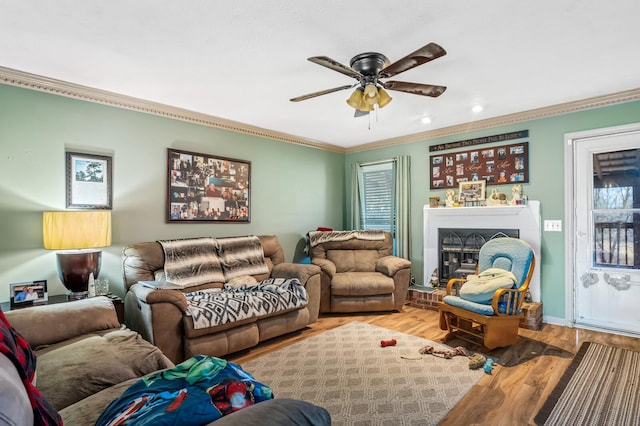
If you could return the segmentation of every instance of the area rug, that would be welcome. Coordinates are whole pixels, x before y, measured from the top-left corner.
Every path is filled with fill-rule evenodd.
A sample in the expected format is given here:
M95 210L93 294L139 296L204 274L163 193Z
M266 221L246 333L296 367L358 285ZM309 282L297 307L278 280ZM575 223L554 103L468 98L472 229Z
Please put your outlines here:
M534 422L539 425L640 425L640 352L616 348L586 341L581 346L574 359L537 415Z
M484 374L482 370L469 370L467 357L461 356L446 359L430 355L420 355L419 349L429 345L437 349L452 349L447 346L418 337L356 321L322 333L242 364L243 368L258 380L272 387L276 398L281 397L299 398L319 405L327 409L331 415L333 425L436 425ZM396 346L381 347L382 340L396 340Z

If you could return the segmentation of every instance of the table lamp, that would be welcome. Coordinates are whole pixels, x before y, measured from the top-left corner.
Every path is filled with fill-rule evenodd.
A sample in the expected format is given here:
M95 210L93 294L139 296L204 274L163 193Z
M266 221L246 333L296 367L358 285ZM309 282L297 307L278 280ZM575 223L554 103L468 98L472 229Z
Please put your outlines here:
M102 252L98 248L111 246L111 211L56 211L56 212L43 212L43 240L45 249L56 250L61 250L56 253L57 259L57 272L62 283L69 291L66 297L70 300L86 298L88 294L88 286L91 279L97 279L100 271Z

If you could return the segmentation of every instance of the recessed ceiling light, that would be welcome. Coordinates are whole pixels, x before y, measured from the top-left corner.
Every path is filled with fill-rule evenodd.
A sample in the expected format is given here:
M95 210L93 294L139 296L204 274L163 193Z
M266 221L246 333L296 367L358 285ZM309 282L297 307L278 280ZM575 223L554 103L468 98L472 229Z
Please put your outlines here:
M483 106L479 104L477 104L472 107L472 112L477 113L481 112L483 110Z
M430 124L432 121L430 117L429 116L425 116L421 118L421 122L424 124Z

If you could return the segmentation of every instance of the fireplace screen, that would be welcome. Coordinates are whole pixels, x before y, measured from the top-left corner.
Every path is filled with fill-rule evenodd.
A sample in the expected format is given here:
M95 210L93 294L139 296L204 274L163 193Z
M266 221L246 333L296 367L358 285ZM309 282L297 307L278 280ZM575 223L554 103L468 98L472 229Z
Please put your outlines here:
M438 228L439 254L438 282L440 287L445 287L449 279L454 278L465 278L467 275L475 273L477 265L480 248L488 241L492 239L506 237L519 238L519 229L484 229Z

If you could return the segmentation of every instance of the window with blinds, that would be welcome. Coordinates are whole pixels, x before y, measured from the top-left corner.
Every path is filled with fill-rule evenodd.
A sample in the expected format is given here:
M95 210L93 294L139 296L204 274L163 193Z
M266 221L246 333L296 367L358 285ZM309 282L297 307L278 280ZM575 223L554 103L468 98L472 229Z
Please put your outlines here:
M371 165L362 165L361 196L361 220L362 228L366 230L375 229L381 229L390 232L395 236L395 211L394 200L393 161Z

